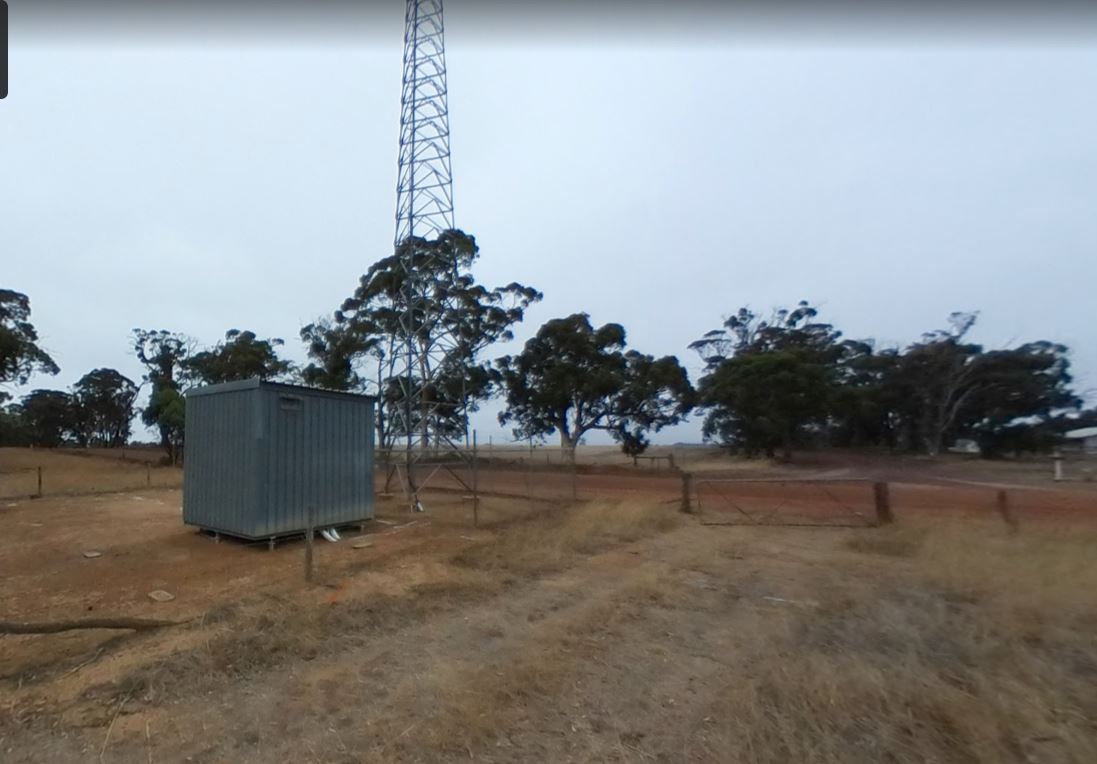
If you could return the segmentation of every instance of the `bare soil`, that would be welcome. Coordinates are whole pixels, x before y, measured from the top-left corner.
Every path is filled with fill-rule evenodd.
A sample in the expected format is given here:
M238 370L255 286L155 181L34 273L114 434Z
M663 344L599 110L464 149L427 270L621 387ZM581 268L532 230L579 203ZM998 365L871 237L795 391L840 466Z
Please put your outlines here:
M388 499L365 534L317 544L317 584L303 583L303 543L289 540L275 548L214 540L181 525L181 494L174 490L8 501L0 506L0 620L40 621L118 615L186 621L151 633L96 630L0 637L0 757L5 761L492 761L1097 761L1097 608L1090 593L1097 580L1094 494L1087 485L1057 486L992 465L821 462L790 466L751 465L750 478L852 476L891 480L899 523L893 528L711 527L677 511L680 480L663 476L587 475L585 501L574 507L503 497L484 499L477 529L459 493L431 495L427 513L411 515ZM740 501L821 504L799 489L762 481L737 486ZM1013 535L992 509L999 484L1029 514ZM158 588L175 596L166 603L147 597Z

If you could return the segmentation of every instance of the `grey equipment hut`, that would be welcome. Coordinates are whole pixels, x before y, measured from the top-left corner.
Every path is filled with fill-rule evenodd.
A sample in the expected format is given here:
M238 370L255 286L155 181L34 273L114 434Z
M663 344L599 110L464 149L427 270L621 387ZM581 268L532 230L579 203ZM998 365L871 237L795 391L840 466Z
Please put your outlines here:
M195 388L186 393L183 522L208 531L254 540L269 540L306 531L307 509L311 506L316 529L360 523L373 517L374 415L375 397L316 389L253 379Z

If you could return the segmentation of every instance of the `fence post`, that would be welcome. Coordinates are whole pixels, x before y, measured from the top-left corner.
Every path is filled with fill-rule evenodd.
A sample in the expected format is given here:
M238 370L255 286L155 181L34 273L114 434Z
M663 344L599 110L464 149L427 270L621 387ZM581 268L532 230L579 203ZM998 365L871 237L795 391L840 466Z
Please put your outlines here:
M889 486L887 482L877 482L873 484L874 492L874 500L877 525L887 525L892 523L894 519L891 510L890 503Z
M674 453L672 452L668 454L668 462L670 470L675 470L676 468Z
M472 437L472 482L473 504L473 515L474 527L478 527L478 506L479 502L478 493L478 461L477 434L476 430L473 430Z
M314 508L310 505L306 507L306 536L305 559L305 579L306 583L312 583L313 579L313 548L314 526Z
M687 472L681 472L682 484L682 493L680 510L685 513L692 513L691 498L692 489L691 484L692 474Z
M1018 522L1009 505L1007 490L1001 489L997 491L996 502L997 510L1008 527L1011 533L1016 533L1018 530Z
M573 451L571 457L571 485L572 501L577 503L577 460Z
M39 465L37 468L37 488L36 497L41 498L43 495L43 468Z
M151 465L146 462L146 485L147 487L151 486Z

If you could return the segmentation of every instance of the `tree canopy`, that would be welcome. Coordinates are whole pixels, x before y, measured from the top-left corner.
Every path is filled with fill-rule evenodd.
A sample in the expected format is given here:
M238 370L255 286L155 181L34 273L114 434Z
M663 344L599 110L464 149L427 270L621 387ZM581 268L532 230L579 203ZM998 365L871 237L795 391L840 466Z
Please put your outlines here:
M80 446L94 445L116 447L125 445L129 439L138 389L134 383L115 369L101 368L92 371L82 377L73 387L71 399L74 410L74 436Z
M517 355L501 358L497 363L504 387L506 408L498 417L502 424L513 423L516 437L541 438L557 431L563 446L573 450L585 433L594 430L604 431L635 454L644 448L647 433L681 421L693 406L693 391L685 371L674 356L656 358L626 348L626 333L620 324L609 323L594 329L587 314L580 313L546 322Z
M959 439L974 439L986 455L1048 450L1061 442L1063 432L1097 422L1097 410L1082 411L1083 399L1074 391L1068 347L1046 339L989 349L972 340L979 314L955 311L941 327L902 347L880 347L870 338L852 339L819 317L819 308L805 301L761 315L743 306L689 346L704 364L695 390L676 356L650 356L628 347L624 327L613 322L594 328L586 312L549 320L515 354L491 360L490 348L514 338L514 330L542 293L516 282L496 287L483 286L472 274L480 253L474 237L453 229L430 239L410 237L390 256L373 263L338 310L300 329L309 361L303 369L278 354L283 341L232 328L212 347L200 348L188 335L166 330L133 329L131 349L146 369L140 386L110 367L92 369L67 390L35 389L16 401L8 390L0 390L0 444L117 446L128 442L139 389L149 390L141 421L157 430L169 459L177 460L184 439L186 386L246 379L295 379L326 389L371 392L381 399L376 418L379 446L385 448L407 433L427 446L429 437L467 438L469 417L483 401L502 395L504 407L498 418L519 437L541 439L555 432L572 451L587 432L604 431L630 455L644 451L651 433L684 420L694 406L704 412L703 437L747 454L789 455L794 448L817 446L876 447L938 454ZM26 294L0 288L0 385L25 385L39 374L58 374L58 366L40 345ZM404 360L411 354L420 365L407 374Z
M156 428L160 436L161 444L172 464L177 461L184 434L184 399L181 393L183 369L193 350L195 342L185 335L165 330L152 330L134 329L132 335L133 348L136 356L146 367L145 379L150 385L149 401L142 411L142 421L148 426Z
M73 431L76 425L72 396L65 391L42 389L37 389L24 396L17 408L28 444L46 447L56 447L62 445Z
M258 339L253 331L232 329L225 333L224 340L212 348L192 354L181 362L182 369L188 378L198 384L214 384L254 378L265 379L276 379L289 374L293 369L293 364L278 357L276 348L285 344L280 338Z
M777 310L766 322L744 307L725 321L723 328L709 332L690 346L704 359L706 372L699 381L700 402L706 413L704 436L748 453L781 449L787 457L793 446L813 441L838 445L879 445L936 454L958 437L974 438L988 454L1008 449L1047 447L1065 425L1061 414L1080 408L1081 400L1071 391L1067 347L1042 340L991 352L966 339L977 320L977 313L952 313L947 328L925 333L920 340L902 349L876 349L873 340L846 340L831 325L816 321L818 310L804 301L794 308Z
M346 299L330 320L320 320L301 329L311 362L303 371L303 380L335 389L361 389L381 396L382 404L377 423L382 447L396 435L428 427L421 413L437 404L444 420L434 425L458 434L467 427L467 414L492 393L493 375L490 363L479 356L495 343L513 339L513 327L523 319L526 308L543 297L536 289L513 282L504 286L488 287L478 283L471 271L480 254L474 238L459 230L449 230L430 240L413 236L402 242L394 254L375 262L361 278L353 295ZM425 365L409 380L399 375L399 355L406 352L404 322L408 320L415 353ZM421 401L411 412L398 410L397 401L410 399ZM434 379L432 387L424 387L422 379Z
M794 309L776 309L770 319L763 319L746 307L725 320L722 328L711 331L690 345L705 361L706 374L699 380L700 403L708 410L703 427L704 436L728 444L738 444L749 453L761 450L771 457L779 446L787 456L805 428L823 423L829 411L838 363L845 350L838 342L841 335L829 324L816 322L817 309L802 301Z
M31 310L29 298L25 294L8 289L0 288L0 384L13 383L19 385L26 384L32 375L39 373L53 375L59 374L59 368L49 354L38 345L38 334L30 319Z

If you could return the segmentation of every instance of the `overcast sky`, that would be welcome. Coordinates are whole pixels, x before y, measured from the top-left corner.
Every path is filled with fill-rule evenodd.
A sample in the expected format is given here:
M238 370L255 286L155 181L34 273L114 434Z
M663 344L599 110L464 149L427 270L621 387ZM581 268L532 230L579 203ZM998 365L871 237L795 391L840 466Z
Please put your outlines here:
M456 222L482 246L478 277L490 285L521 281L546 293L518 333L523 340L547 319L586 310L595 322L621 322L637 350L680 356L695 377L700 364L685 346L743 304L761 311L807 298L848 335L901 346L940 326L952 310L981 310L975 339L993 347L1046 337L1071 346L1079 390L1097 389L1097 37L1090 22L1046 27L1023 20L983 35L977 22L855 27L766 17L764 25L719 14L704 24L705 5L665 19L646 5L646 22L629 29L603 13L581 18L486 17L487 6L447 2L447 34ZM66 387L94 367L115 367L138 382L143 371L128 347L132 327L170 328L212 345L231 327L287 339L287 355L302 362L299 326L335 309L370 263L392 252L403 4L376 4L367 16L314 24L308 35L216 35L216 25L179 34L113 34L119 30L51 23L12 1L9 96L0 105L0 286L28 293L42 341L63 369L26 387ZM483 441L505 437L490 406L474 422ZM658 436L660 442L699 439L699 419ZM360 35L347 30L361 17L369 23Z

